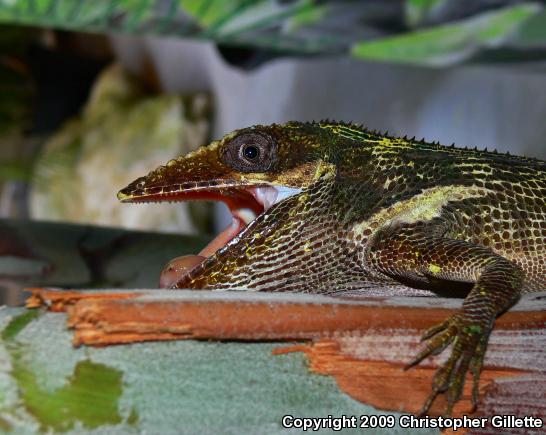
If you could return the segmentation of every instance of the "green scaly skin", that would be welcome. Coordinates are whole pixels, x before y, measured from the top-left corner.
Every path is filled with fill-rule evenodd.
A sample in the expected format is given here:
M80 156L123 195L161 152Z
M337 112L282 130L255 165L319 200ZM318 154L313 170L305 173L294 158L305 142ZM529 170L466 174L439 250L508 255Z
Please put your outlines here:
M546 290L546 162L535 159L453 147L378 134L349 124L327 122L309 123L290 122L284 125L256 126L234 132L193 153L172 161L132 183L118 194L121 201L134 202L197 199L215 199L225 201L232 209L244 204L260 212L248 193L250 188L261 186L285 186L301 189L300 193L282 200L260 214L233 240L181 278L174 288L219 289L242 288L257 291L285 291L330 294L364 294L375 287L390 291L403 285L444 294L466 295L461 309L443 323L426 332L424 348L408 366L413 366L428 356L438 354L451 344L451 357L434 375L431 395L422 409L425 414L438 394L446 394L448 415L461 395L466 373L473 373L473 406L477 405L479 377L489 335L497 316L512 306L523 292ZM258 158L249 159L245 156L249 144L259 149Z

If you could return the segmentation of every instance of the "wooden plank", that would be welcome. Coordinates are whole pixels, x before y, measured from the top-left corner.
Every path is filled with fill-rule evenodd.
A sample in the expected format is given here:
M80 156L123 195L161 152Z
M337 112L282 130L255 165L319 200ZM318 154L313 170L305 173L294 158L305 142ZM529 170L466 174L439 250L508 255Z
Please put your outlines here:
M277 353L303 351L308 355L310 371L334 377L342 390L356 399L382 409L416 413L429 393L432 376L449 352L428 359L416 368L404 372L403 367L418 350L420 336L425 329L442 321L460 306L461 300L418 297L380 297L347 300L300 294L270 294L243 292L150 291L130 292L64 292L33 289L30 306L44 305L68 311L68 326L74 329L74 344L98 346L154 340L197 339L242 340L305 340L307 344L278 349ZM481 400L477 416L493 415L500 412L522 415L546 416L546 381L546 292L524 295L518 304L498 319L491 337L480 384ZM469 377L461 400L453 410L456 417L470 412L470 383ZM442 412L445 404L440 397L431 410L432 415Z

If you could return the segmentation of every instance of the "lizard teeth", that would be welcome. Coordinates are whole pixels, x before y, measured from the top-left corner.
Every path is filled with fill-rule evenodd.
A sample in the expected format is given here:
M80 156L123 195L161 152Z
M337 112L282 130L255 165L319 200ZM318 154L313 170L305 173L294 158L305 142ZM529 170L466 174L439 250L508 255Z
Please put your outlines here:
M256 199L263 207L265 211L269 209L275 203L277 199L278 193L277 189L273 187L259 187L254 190L254 195Z
M233 210L233 215L240 219L241 220L247 225L251 223L256 217L256 215L251 209L247 208L241 208L243 209L238 209L234 211Z
M293 188L282 186L268 186L264 187L258 187L253 189L253 193L256 199L263 207L265 211L275 204L289 197L297 194L301 192L301 189Z

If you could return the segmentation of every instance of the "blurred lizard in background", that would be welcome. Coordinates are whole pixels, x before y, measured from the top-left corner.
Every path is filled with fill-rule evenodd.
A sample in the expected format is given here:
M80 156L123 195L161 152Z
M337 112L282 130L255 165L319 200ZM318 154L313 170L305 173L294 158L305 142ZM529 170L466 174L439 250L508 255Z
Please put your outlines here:
M413 366L429 356L438 354L451 344L451 356L434 374L431 393L422 410L425 414L438 394L446 394L448 415L455 402L460 398L466 375L469 370L474 377L472 403L477 404L479 378L489 336L497 316L512 306L523 292L546 290L546 162L535 159L459 148L378 134L350 124L327 122L291 122L284 125L257 126L239 130L192 153L172 161L130 184L117 195L122 202L180 201L196 199L225 201L233 216L233 223L197 255L176 259L162 273L162 286L196 289L246 289L256 291L284 291L341 295L369 294L373 289L393 293L404 286L450 296L465 296L461 310L424 334L424 348L408 366Z

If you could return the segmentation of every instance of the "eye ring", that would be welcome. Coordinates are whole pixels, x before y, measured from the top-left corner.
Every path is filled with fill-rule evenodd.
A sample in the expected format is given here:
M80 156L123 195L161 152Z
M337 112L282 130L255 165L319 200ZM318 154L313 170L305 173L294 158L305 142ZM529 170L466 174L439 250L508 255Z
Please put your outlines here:
M247 160L254 161L260 158L260 148L256 146L251 144L249 145L245 145L242 150L242 154Z
M237 171L245 173L260 172L265 172L270 170L276 164L277 158L277 141L267 133L254 131L245 131L233 138L230 138L221 150L221 158L224 163Z

